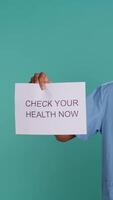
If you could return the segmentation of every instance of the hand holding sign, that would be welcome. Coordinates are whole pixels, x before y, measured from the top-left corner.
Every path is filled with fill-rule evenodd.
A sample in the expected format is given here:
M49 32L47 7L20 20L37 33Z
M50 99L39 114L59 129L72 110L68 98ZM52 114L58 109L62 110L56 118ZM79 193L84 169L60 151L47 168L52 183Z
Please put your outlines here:
M17 134L58 134L60 133L64 135L74 134L85 134L86 132L86 125L85 90L85 84L83 83L52 83L47 85L45 90L41 90L39 86L39 83L38 85L34 84L16 84L15 97L16 119L16 130ZM46 80L48 82L47 77ZM37 76L40 77L40 75Z
M45 85L46 83L50 83L52 81L49 81L49 80L45 73L41 72L42 73L35 73L33 77L32 77L30 82L33 83L39 83L41 89L45 89ZM65 142L63 141L67 141L75 137L75 135L57 135L55 136L57 140Z
M39 83L40 87L42 90L46 88L46 83L50 83L51 82L48 78L45 73L41 72L42 73L35 73L33 77L31 78L30 83Z

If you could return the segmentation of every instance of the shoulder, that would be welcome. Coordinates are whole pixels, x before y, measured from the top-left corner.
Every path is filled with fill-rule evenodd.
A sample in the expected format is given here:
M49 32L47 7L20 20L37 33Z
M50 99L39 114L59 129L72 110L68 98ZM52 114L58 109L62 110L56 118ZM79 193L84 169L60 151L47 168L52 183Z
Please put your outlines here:
M109 88L113 88L113 81L109 81L111 82L108 82L101 84L101 87L109 89Z
M101 87L102 93L106 93L107 92L108 93L113 92L113 81L109 81L111 82L108 82L101 84Z
M109 99L110 98L111 100L111 96L113 100L113 81L109 81L111 82L107 82L100 85L95 89L93 91L90 95L87 96L88 103L90 100L90 102L92 101L97 103L98 104L102 103Z
M103 83L101 86L101 91L102 99L105 100L106 99L107 101L110 97L110 100L112 96L113 98L113 81L111 81L109 82Z

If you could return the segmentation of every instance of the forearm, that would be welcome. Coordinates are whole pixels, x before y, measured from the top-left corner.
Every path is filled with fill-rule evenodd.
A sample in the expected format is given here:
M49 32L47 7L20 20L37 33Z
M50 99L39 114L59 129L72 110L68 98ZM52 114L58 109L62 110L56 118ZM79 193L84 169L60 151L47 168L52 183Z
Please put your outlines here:
M74 135L55 135L55 136L58 141L65 142L70 140L74 138L76 136Z

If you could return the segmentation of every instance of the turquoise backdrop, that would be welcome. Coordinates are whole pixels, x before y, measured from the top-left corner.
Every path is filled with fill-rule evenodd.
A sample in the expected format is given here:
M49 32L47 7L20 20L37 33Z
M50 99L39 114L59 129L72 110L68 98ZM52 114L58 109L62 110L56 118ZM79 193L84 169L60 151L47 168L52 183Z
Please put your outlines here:
M66 143L57 142L53 136L15 136L15 129L14 106L14 86L16 82L28 82L31 76L36 72L44 71L53 82L74 81L86 81L87 85L87 94L91 92L97 85L104 82L113 80L113 0L31 0L0 0L0 95L0 185L0 200L101 200L101 137L99 134L94 136L86 142L76 139Z

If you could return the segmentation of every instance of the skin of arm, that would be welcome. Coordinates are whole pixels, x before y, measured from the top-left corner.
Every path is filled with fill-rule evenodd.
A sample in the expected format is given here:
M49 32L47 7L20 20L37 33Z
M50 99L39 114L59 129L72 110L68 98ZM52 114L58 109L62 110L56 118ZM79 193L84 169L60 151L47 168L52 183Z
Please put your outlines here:
M55 135L55 136L58 141L65 142L70 140L74 138L76 136L74 135Z
M41 86L40 87L42 90L45 89L46 85L46 83L50 83L51 81L50 82L47 76L44 72L40 72L42 73L35 73L32 78L31 77L30 83L37 83ZM74 135L55 135L56 139L61 142L65 142L70 140L74 138L76 136Z

